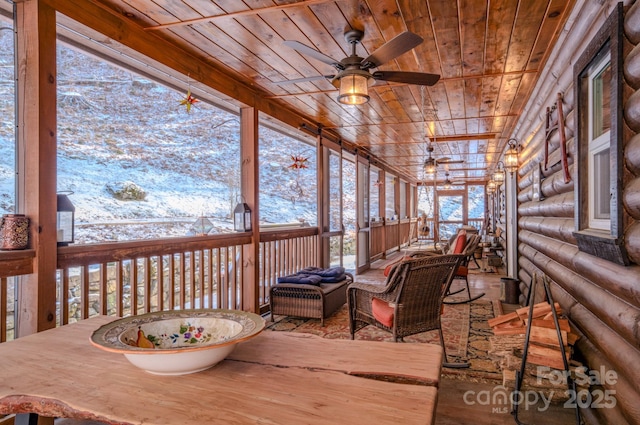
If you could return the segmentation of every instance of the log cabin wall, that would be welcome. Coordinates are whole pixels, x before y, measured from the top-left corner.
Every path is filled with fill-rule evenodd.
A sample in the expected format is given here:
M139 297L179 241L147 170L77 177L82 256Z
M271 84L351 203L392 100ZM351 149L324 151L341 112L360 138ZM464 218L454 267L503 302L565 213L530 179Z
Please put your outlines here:
M553 294L581 336L577 346L578 354L592 370L615 371L617 379L608 381L598 388L614 395L616 403L608 403L606 408L582 409L586 423L640 424L640 317L640 29L640 0L624 2L623 88L622 103L624 118L623 129L623 175L622 188L624 242L631 264L625 266L593 256L579 250L574 234L576 206L576 141L574 137L578 122L575 111L574 64L616 7L616 2L578 2L536 88L513 135L522 144L517 189L518 211L518 266L522 292L521 303L525 301L533 275L546 275L551 279ZM570 180L566 183L561 162L561 147L559 131L552 134L548 150L548 170L540 167L545 155L545 122L548 108L556 104L559 95L562 100ZM541 200L533 200L534 171L539 167L542 172L540 187Z

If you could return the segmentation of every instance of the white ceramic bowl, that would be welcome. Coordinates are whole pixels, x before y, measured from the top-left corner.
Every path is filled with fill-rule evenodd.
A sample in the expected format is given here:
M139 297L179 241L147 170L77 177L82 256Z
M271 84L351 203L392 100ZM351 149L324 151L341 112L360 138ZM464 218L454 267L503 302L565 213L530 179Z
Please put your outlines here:
M122 353L134 365L152 374L165 375L180 375L197 372L210 368L228 356L233 350L238 342L254 337L264 329L265 321L258 315L242 311L215 309L201 309L199 310L181 310L154 312L120 319L105 325L96 330L91 337L92 344L107 351Z

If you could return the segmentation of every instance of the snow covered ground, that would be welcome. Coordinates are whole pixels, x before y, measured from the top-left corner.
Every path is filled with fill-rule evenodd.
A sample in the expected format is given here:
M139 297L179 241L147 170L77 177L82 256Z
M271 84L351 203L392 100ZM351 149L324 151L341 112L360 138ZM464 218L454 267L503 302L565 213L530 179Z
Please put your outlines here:
M62 46L59 50L58 87L58 192L72 191L69 198L76 208L76 243L183 236L192 232L191 225L202 214L214 223L214 232L226 232L232 228L231 211L236 204L240 181L239 120L237 116L201 102L195 104L189 114L180 103L186 94L168 88ZM260 220L265 223L289 223L304 220L312 225L316 224L315 147L263 127L260 142ZM13 212L15 156L13 75L2 66L0 75L0 214ZM145 191L144 200L117 200L107 188L130 182ZM309 168L296 171L289 168L292 154L309 158ZM0 60L7 61L9 45L0 39Z

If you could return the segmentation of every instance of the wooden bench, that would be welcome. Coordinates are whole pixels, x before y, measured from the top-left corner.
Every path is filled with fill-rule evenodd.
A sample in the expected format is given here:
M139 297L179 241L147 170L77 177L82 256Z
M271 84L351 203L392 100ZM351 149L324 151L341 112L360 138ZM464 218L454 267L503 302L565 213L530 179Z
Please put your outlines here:
M270 294L269 298L271 315L272 322L274 315L282 315L306 318L316 318L321 320L321 323L324 327L324 319L330 316L346 303L346 291L347 285L353 281L353 275L346 273L346 279L336 283L322 283L318 285L287 283L280 283L275 285L270 288Z

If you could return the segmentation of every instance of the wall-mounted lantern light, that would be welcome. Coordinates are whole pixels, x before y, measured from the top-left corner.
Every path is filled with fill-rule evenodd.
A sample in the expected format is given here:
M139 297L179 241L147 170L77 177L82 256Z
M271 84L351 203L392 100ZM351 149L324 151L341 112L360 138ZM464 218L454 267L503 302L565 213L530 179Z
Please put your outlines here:
M58 246L66 246L70 243L74 243L74 221L75 207L69 199L68 196L74 193L71 191L66 191L57 194L57 224L56 228L57 232L57 242Z
M519 146L516 139L512 138L507 141L509 148L505 154L504 159L504 168L512 174L518 169L518 150Z
M492 176L492 179L495 183L498 186L505 182L505 178L504 163L500 160L497 165L497 167Z
M496 190L497 185L496 184L493 180L491 180L487 183L486 187L487 193L491 194L495 192Z

